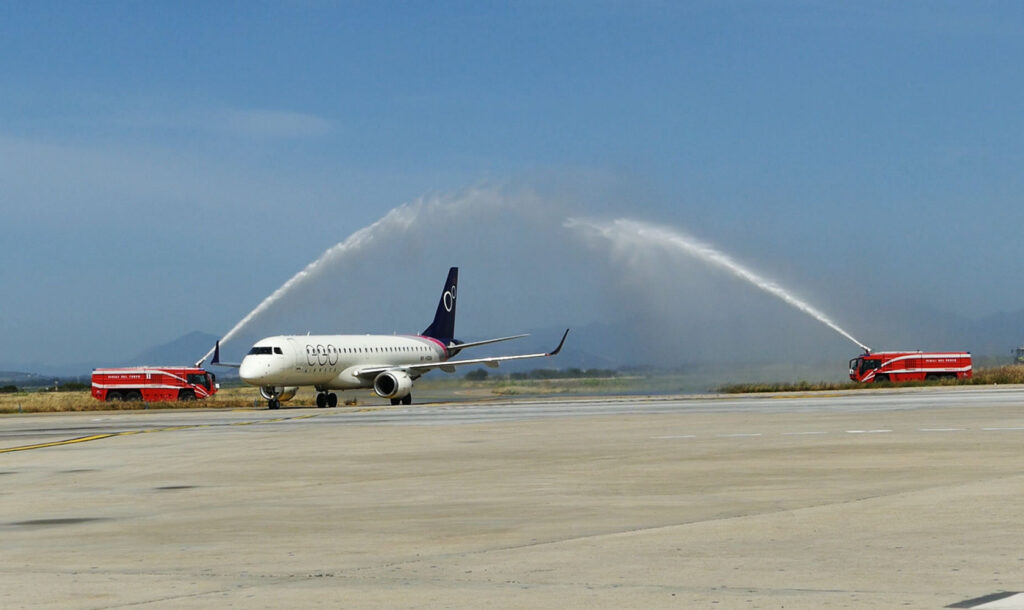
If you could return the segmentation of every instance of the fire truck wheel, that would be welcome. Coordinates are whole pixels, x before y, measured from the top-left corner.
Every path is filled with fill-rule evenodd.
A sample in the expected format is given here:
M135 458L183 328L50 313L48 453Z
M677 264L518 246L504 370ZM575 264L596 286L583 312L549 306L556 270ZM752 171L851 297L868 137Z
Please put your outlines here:
M333 408L337 407L338 401L337 394L333 393L329 393L327 396L327 405L329 408Z
M925 380L928 381L935 381L939 379L939 376L935 374L930 373L926 375Z
M108 402L119 402L123 400L122 395L118 392L113 391L107 393L106 400Z
M890 380L888 375L876 375L875 380L877 382L887 382Z
M325 408L327 405L327 397L325 393L321 392L316 395L316 404L318 408Z
M179 394L178 401L192 401L196 399L194 392L190 390L182 390Z
M137 390L133 390L125 393L124 398L125 401L140 401L142 398L141 393Z

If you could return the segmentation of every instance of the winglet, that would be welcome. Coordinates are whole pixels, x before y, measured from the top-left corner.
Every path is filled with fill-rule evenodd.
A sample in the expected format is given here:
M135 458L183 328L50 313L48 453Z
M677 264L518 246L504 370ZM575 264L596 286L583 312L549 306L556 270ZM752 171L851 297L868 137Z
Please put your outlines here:
M560 342L556 348L552 351L547 354L547 356L553 356L558 354L562 348L565 342L570 329L567 328Z
M232 368L240 368L241 365L236 363L225 363L220 361L220 352L219 339L215 345L213 352L213 357L210 364L216 366Z

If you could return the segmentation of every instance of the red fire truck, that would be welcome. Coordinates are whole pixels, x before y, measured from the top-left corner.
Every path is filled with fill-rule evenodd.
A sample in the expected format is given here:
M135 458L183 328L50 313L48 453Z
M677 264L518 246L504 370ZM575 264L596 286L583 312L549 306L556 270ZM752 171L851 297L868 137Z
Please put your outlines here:
M92 376L92 396L101 401L182 401L200 399L213 395L220 388L215 382L215 375L203 369L194 367L130 367L126 368L106 368L94 369Z
M851 380L862 382L887 381L897 382L968 378L972 377L972 358L970 352L924 352L920 351L908 352L869 352L852 359L849 364Z

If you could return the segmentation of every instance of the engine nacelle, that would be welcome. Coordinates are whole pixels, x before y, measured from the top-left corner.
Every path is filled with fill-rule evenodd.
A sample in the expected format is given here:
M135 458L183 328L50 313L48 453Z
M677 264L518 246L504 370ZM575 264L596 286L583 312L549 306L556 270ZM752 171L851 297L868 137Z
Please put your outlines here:
M266 400L273 400L275 399L282 402L287 401L294 397L299 389L298 387L262 386L260 389L260 395Z
M382 398L397 399L403 398L407 396L411 393L413 382L412 378L404 371L398 370L381 372L375 379L373 386L375 393Z

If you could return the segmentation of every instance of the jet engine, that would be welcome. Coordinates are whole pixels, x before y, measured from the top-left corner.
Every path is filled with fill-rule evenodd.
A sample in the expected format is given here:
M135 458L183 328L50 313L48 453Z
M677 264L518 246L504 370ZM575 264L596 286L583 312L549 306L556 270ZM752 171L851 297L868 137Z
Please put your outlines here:
M267 400L287 401L295 396L299 388L297 387L288 387L262 386L260 389L260 395Z
M377 395L383 398L396 399L404 398L410 394L412 388L413 382L411 378L405 371L399 370L381 372L374 380L373 388Z

